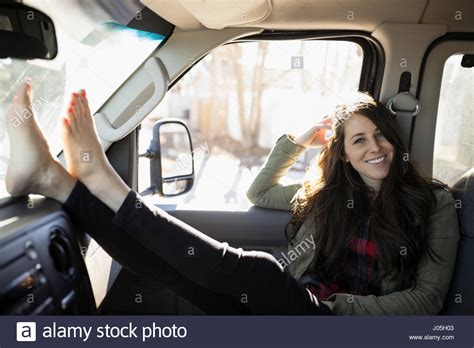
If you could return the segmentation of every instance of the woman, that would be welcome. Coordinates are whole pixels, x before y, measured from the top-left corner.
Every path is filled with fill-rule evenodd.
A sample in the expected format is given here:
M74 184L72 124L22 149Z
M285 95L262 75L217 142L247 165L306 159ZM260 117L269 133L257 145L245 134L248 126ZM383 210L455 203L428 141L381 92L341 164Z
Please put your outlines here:
M285 135L279 139L263 168L250 187L247 196L256 206L293 211L292 226L288 256L282 266L288 266L290 273L321 300L328 300L334 312L341 314L437 314L441 309L451 281L459 237L458 224L453 199L446 186L438 181L425 179L419 175L410 161L395 119L383 105L366 94L358 93L353 99L338 107L332 119L327 118L297 138ZM280 186L279 181L307 147L323 146L318 165L319 178L299 185ZM325 135L328 128L336 132L329 141Z
M67 170L51 157L45 140L33 117L24 118L20 124L14 122L16 115L27 112L32 115L31 102L31 80L25 80L20 85L12 106L7 115L7 128L11 144L10 161L6 178L7 190L13 195L36 193L55 199L63 204L74 223L82 228L98 241L107 252L124 266L140 275L154 277L209 313L300 314L331 314L329 306L319 301L316 295L289 273L269 254L232 248L225 243L220 243L167 214L159 208L147 206L120 178L111 166L102 150L88 105L84 90L73 94L66 116L62 119L64 151L67 163ZM442 272L446 278L450 278L457 240L457 236L451 228L447 242L449 254L442 248L443 259L435 265L430 264L429 272ZM443 192L443 199L432 215L448 220L454 225L456 219L450 196ZM431 304L417 312L435 311L433 295L445 297L443 293L431 293L424 288L415 291L421 291L427 298L419 300ZM435 234L447 235L443 226L430 226ZM81 161L85 153L93 161ZM267 186L275 193L274 186ZM328 125L318 125L320 129ZM354 201L361 199L355 195Z

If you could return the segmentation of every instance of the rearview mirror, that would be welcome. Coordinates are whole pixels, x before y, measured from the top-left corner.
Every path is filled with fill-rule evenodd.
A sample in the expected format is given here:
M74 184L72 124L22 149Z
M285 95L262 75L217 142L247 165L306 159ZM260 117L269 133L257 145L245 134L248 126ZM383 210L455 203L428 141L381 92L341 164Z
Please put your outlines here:
M194 182L194 159L192 142L189 130L187 126L183 121L176 119L167 119L156 122L153 128L153 137L146 153L140 155L140 157L145 157L150 159L150 188L140 193L141 195L154 194L158 193L162 196L168 197L180 195L190 191Z
M18 3L0 3L0 58L9 58L32 59L37 58L50 60L55 58L57 54L57 43L54 25L50 17L40 11L28 6Z

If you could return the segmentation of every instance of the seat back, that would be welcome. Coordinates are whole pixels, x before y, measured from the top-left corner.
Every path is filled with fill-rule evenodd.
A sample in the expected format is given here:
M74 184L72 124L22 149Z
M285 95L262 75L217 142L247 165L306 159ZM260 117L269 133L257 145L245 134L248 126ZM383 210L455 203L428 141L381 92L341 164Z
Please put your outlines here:
M464 175L453 187L453 195L460 209L457 209L461 235L453 278L451 284L448 294L445 301L445 305L442 314L455 315L474 315L474 167Z

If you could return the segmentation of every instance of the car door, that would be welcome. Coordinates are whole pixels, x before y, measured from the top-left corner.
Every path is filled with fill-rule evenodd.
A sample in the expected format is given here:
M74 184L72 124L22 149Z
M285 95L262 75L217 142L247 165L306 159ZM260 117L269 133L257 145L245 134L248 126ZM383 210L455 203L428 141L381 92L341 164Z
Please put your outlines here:
M147 200L215 239L249 250L264 250L279 259L284 257L287 244L286 227L292 215L290 210L283 211L252 206L246 196L246 192L277 140L282 134L303 132L327 113L346 95L361 89L376 94L383 64L378 45L365 34L341 35L327 33L324 37L308 34L299 36L272 33L272 41L264 34L236 41L215 49L198 62L193 64L179 81L175 81L162 102L141 124L139 135L139 153L144 154L149 147L155 122L170 117L182 119L190 126L194 149L195 181L191 191L178 197L145 196ZM287 185L303 182L307 168L314 168L319 149L310 149L303 154L280 183ZM138 167L138 188L144 193L150 185L150 167L148 158L140 157ZM125 298L132 299L135 290L122 289L123 293L110 302L109 309L123 304ZM198 309L179 299L183 312L199 313Z

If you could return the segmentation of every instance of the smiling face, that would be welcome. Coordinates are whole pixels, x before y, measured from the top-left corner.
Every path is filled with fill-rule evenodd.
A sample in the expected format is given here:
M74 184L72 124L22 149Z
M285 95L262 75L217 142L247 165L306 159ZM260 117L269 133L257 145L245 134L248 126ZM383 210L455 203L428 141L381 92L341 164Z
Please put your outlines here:
M394 147L387 140L374 123L368 118L360 114L354 114L349 119L344 122L344 143L345 161L350 163L360 176L365 183L376 191L379 191L382 181L388 175L394 155Z

